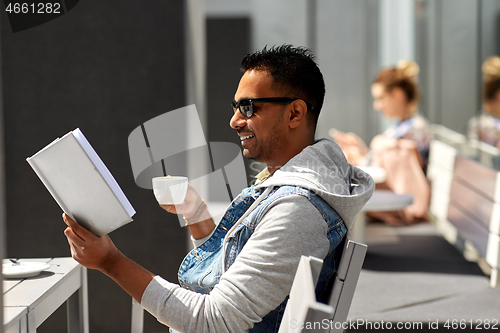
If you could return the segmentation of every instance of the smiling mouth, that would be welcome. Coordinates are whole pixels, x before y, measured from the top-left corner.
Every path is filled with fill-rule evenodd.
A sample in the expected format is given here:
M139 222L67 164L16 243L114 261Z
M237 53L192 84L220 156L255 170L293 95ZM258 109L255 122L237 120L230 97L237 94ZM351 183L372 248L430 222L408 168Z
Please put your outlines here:
M249 135L245 136L241 136L240 139L242 141L246 139L248 139L254 137L254 135Z

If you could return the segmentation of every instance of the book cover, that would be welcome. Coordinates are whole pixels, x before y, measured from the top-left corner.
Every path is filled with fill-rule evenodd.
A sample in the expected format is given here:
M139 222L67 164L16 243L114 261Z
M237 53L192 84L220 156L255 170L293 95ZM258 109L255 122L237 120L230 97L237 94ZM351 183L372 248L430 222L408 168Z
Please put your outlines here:
M26 160L29 163L63 211L88 230L98 236L102 236L132 221L135 211L114 178L81 131L78 128L55 140Z

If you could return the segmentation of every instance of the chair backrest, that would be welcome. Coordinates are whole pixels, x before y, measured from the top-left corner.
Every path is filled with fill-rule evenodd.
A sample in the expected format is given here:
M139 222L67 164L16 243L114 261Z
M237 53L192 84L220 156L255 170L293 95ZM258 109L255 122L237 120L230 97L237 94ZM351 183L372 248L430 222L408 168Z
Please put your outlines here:
M330 299L329 304L324 304L316 301L315 290L315 285L318 279L322 264L322 260L312 257L302 256L292 286L288 303L280 326L279 333L304 332L343 332L343 324L346 320L357 283L367 250L367 245L355 242L348 238L345 243L340 263L337 272Z
M339 325L343 324L347 319L352 300L360 273L363 265L367 250L367 245L363 244L347 239L346 243L338 269L329 304L331 306L335 309L333 319L333 323ZM343 332L342 326L338 329L335 327L329 331L332 332Z

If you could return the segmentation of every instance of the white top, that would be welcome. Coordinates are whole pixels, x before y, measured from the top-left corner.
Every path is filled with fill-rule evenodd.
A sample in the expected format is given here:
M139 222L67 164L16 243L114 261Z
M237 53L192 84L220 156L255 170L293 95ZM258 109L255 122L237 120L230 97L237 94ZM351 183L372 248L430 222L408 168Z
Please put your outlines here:
M387 173L386 175L386 170L382 168L373 166L358 166L358 168L364 171L370 175L376 184L384 182L386 179Z

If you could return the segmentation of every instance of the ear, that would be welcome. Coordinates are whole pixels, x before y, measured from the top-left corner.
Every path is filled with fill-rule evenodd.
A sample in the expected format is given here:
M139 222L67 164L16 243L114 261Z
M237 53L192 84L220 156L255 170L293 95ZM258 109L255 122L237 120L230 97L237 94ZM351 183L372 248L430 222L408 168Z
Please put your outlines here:
M300 123L306 122L306 116L307 112L308 112L306 103L302 100L295 100L295 101L291 103L291 110L289 114L289 127L293 129L299 127Z

